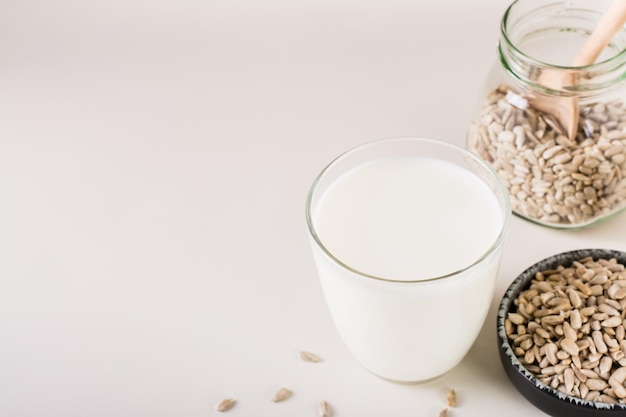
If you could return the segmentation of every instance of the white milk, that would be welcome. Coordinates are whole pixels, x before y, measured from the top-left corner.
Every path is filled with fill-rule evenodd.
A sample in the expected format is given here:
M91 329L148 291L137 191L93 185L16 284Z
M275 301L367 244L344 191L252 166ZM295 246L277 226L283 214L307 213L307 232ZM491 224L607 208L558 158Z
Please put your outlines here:
M502 248L489 252L503 228L503 211L492 191L476 175L464 168L442 160L413 157L390 157L364 163L341 175L322 195L312 214L312 220L319 240L332 255L350 268L344 268L313 244L316 263L329 308L341 335L356 358L372 372L392 380L415 381L433 378L451 369L465 356L481 328L490 304ZM357 272L402 282L393 282L361 276ZM445 278L428 280L458 271L462 272ZM485 261L469 268L486 254Z

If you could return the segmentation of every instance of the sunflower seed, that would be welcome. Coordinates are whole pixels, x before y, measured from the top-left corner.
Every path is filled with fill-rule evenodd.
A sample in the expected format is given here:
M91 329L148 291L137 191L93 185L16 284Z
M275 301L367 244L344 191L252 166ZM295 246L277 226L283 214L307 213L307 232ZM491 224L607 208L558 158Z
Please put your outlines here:
M285 400L291 396L291 394L292 394L290 390L284 387L282 387L276 392L272 398L272 402L280 402Z
M447 402L448 406L452 408L456 407L457 403L457 398L456 391L453 389L452 389L448 392L447 397Z
M219 412L223 412L227 411L232 408L235 404L236 402L237 401L231 398L227 398L222 400L217 404L216 409Z
M303 360L307 362L318 363L316 362L321 362L321 358L317 355L313 353L306 351L300 351L299 353L299 357Z
M577 356L579 352L579 348L573 340L565 338L561 340L561 348L565 351L572 356Z
M318 417L331 417L332 413L330 405L325 401L324 400L319 402L318 407Z

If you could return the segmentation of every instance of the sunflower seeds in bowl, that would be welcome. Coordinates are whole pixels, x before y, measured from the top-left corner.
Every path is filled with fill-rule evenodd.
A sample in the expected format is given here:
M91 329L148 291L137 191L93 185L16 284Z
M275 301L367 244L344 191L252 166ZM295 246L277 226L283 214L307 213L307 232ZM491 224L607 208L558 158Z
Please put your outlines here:
M504 294L497 315L497 330L500 358L507 376L523 396L540 409L553 417L578 416L606 416L626 413L626 265L626 252L603 249L581 249L557 254L534 264L517 277Z

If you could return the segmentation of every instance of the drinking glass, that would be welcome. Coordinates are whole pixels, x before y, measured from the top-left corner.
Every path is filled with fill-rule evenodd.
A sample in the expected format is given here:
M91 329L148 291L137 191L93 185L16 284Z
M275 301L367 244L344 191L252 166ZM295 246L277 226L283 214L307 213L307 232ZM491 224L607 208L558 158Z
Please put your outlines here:
M463 359L478 335L490 306L510 217L510 205L508 192L501 179L489 165L465 149L441 140L422 138L391 138L366 143L342 154L325 167L314 181L307 196L305 213L313 256L326 303L339 333L355 358L372 373L389 380L407 382L425 381L440 376L453 368Z

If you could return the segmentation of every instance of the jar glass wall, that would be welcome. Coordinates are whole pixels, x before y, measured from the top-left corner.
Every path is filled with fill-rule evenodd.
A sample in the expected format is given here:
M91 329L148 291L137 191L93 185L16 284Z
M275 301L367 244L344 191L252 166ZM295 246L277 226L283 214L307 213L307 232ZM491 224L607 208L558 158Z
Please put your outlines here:
M579 228L589 226L626 209L626 29L622 28L593 65L575 67L572 62L608 7L609 1L593 0L548 1L544 0L516 0L506 11L501 22L501 34L498 44L496 61L485 82L468 131L468 148L493 166L507 185L514 213L531 221L555 228ZM578 121L569 132L554 105L575 105Z

